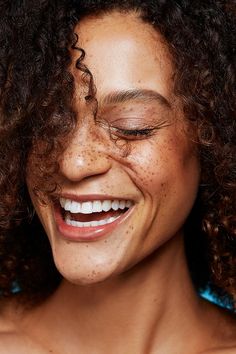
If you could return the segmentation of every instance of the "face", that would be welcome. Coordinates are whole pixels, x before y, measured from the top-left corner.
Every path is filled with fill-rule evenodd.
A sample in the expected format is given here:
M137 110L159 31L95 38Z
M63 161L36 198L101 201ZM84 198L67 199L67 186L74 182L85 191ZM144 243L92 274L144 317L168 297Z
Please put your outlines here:
M49 199L47 205L42 206L32 191L32 180L28 173L28 186L34 205L48 236L56 265L63 276L70 281L79 284L85 284L101 281L123 272L141 261L147 256L159 250L161 246L182 233L182 227L193 205L198 187L199 177L199 165L194 146L191 140L192 135L191 128L182 113L181 104L173 93L173 77L174 71L166 44L160 35L148 24L142 22L136 14L121 14L115 12L98 18L94 17L82 20L76 28L79 38L79 44L86 52L84 63L92 73L97 91L98 111L95 119L92 107L84 99L86 87L82 85L81 72L75 68L75 62L80 56L80 51L72 50L73 64L71 69L76 81L76 91L73 105L78 114L78 126L60 159L60 182L61 188L56 202Z

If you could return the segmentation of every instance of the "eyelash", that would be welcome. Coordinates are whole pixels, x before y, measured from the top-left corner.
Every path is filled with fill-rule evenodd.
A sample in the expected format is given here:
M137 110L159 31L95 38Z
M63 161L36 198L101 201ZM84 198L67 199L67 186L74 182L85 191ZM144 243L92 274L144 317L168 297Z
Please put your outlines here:
M154 132L155 128L137 129L123 129L112 127L111 130L113 133L121 137L125 137L125 139L130 140L139 140L147 138L145 137L150 137Z
M143 140L152 136L160 127L148 127L141 129L124 129L114 126L107 124L109 123L100 118L96 120L97 124L99 124L99 125L107 130L109 130L111 137L113 136L115 140L115 137L120 138L126 140L134 141L137 140Z

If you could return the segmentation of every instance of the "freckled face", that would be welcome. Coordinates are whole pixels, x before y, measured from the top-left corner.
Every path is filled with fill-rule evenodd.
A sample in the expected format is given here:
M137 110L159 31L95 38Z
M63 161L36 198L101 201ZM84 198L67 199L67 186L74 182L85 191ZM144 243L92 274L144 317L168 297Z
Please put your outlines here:
M59 270L68 280L79 284L97 282L123 272L181 233L182 227L194 203L199 181L199 165L190 136L188 124L184 119L180 104L173 94L173 69L169 53L161 36L149 25L143 22L134 14L122 14L114 13L98 18L86 18L76 28L79 38L79 44L86 52L85 63L92 73L97 90L98 112L95 122L91 110L84 102L81 93L80 72L76 69L71 69L78 84L75 99L75 106L79 113L78 128L60 160L60 173L62 194L80 196L106 196L132 201L132 207L126 218L99 238L92 241L73 240L62 237L55 216L55 206L49 202L47 206L42 207L31 191L34 205L48 235L52 248L55 262ZM73 64L80 55L79 51L72 51ZM31 184L29 175L28 182L30 191Z

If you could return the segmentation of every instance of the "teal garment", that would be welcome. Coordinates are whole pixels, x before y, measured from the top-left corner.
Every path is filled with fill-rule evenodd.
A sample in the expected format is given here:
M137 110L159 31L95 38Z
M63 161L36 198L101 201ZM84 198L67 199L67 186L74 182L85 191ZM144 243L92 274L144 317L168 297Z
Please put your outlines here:
M16 283L18 282L13 282L12 285L11 292L12 294L16 294L21 292L21 290L18 284ZM0 297L2 294L2 292L0 288Z
M231 305L228 305L222 302L215 294L211 292L209 288L207 288L207 289L201 292L200 291L200 296L209 301L221 307L226 308L234 312L235 312Z
M15 294L21 292L21 290L17 282L13 282L12 287L12 293Z

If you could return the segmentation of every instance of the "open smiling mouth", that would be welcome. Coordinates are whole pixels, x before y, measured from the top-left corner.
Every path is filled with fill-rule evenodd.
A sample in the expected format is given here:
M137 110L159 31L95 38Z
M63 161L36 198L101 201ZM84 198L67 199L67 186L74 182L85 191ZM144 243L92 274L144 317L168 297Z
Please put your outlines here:
M69 199L64 198L60 198L60 205L61 213L64 223L70 226L78 228L97 227L113 223L115 221L125 214L133 206L133 202L129 200L97 200L80 202Z

